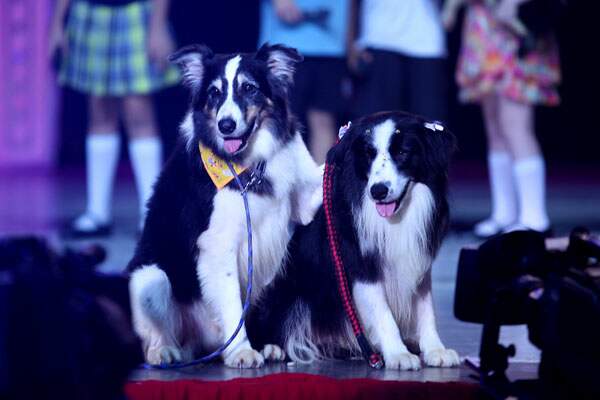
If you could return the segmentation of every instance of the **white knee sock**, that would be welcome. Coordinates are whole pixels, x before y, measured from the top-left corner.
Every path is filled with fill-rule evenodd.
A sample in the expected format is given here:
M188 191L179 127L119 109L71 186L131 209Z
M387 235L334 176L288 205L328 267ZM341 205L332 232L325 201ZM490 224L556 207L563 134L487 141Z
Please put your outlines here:
M111 200L114 177L119 155L120 147L120 139L118 133L102 134L92 134L87 135L86 142L87 211L98 223L108 223L111 217Z
M517 218L517 208L515 186L513 176L513 162L512 158L508 152L493 151L488 154L488 163L490 184L492 201L492 208L491 219L500 225L504 226L516 222Z
M548 229L549 225L549 220L546 209L545 194L545 164L544 159L540 156L532 156L516 161L514 167L514 172L520 209L519 223L529 228L541 231Z
M140 219L142 225L145 218L146 210L146 204L152 193L153 186L159 174L162 164L162 145L159 137L151 136L131 139L129 143L129 153L135 178L139 199Z

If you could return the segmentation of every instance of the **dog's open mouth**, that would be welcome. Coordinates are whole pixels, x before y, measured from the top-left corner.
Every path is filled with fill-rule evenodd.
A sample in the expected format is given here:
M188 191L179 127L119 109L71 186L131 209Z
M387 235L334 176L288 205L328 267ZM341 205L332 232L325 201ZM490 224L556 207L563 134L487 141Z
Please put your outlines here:
M399 209L402 202L405 197L411 182L410 179L405 185L400 195L396 200L389 202L375 202L376 209L380 216L385 218L389 218L396 214Z
M242 135L234 138L223 138L224 141L223 146L224 149L228 154L233 155L241 153L247 146L251 135L256 131L257 125L257 119L248 124L248 126Z
M398 200L386 203L381 202L377 203L376 204L376 208L379 215L385 218L388 218L394 215L398 209L400 204L400 200Z
M232 155L237 153L242 150L245 146L245 140L241 138L234 138L232 139L225 139L224 142L224 148L227 153Z

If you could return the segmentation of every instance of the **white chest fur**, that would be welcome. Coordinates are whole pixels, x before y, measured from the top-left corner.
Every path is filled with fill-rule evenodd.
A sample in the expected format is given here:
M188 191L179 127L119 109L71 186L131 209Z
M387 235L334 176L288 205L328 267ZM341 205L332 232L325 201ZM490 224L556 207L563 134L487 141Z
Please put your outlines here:
M269 195L259 195L252 193L248 195L253 237L253 263L254 267L253 286L253 298L257 298L262 290L274 277L279 269L286 254L286 247L292 232L292 216L298 213L297 204L303 204L299 197L310 196L320 184L319 170L310 157L300 136L298 135L267 162L265 177L272 185L273 193ZM198 268L215 268L209 265L211 261L220 262L225 270L235 268L244 294L247 281L247 251L248 245L246 219L243 201L239 191L224 188L214 196L213 207L208 229L198 238L199 253ZM205 271L198 270L201 276Z
M433 195L427 186L420 183L412 184L399 210L391 219L383 218L377 213L374 202L365 194L362 206L354 211L354 216L358 232L361 254L379 254L382 263L384 284L387 301L397 321L407 321L410 317L410 302L416 288L431 265L432 260L427 248L427 227L431 219L434 203Z

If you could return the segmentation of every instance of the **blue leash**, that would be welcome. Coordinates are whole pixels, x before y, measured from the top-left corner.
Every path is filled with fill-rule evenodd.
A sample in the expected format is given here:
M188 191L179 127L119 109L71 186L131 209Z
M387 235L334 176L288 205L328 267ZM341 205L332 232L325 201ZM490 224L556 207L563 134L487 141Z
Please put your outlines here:
M250 300L252 289L253 265L253 256L252 231L249 204L247 197L247 188L244 187L239 177L230 161L227 161L227 164L234 177L237 184L240 189L245 209L248 241L248 267L247 271L248 275L248 280L245 300L242 313L237 327L233 333L227 341L215 351L201 358L183 363L164 364L154 365L145 363L141 365L143 369L155 369L162 370L183 368L205 363L211 361L220 356L236 337L243 325L250 305Z

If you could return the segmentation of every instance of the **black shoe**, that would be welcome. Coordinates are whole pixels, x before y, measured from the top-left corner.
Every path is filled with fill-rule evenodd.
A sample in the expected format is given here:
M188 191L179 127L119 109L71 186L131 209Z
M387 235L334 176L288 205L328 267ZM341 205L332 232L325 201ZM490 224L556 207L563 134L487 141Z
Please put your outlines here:
M62 237L76 239L93 238L106 237L112 233L112 224L100 222L92 214L87 213L80 216L69 224L63 231Z
M550 225L544 230L539 230L533 229L522 224L517 223L505 228L502 233L506 233L514 231L524 230L533 231L541 233L544 237L545 238L550 238L554 236L554 231L551 225Z
M515 224L502 224L498 222L491 218L478 222L473 228L473 234L478 238L483 239L487 239L504 232L510 227Z

